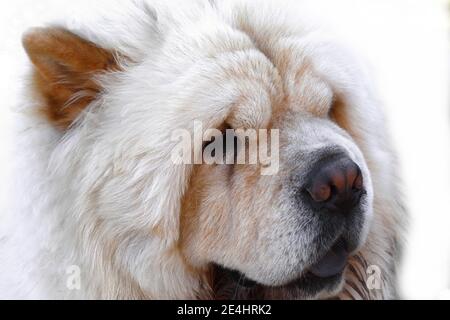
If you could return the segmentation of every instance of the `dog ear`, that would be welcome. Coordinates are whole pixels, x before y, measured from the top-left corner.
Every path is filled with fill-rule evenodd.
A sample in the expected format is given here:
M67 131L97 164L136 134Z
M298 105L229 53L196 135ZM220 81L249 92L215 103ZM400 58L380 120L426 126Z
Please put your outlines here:
M27 32L23 38L23 45L30 59L34 65L33 83L37 91L42 97L45 103L42 110L51 123L63 130L67 129L79 115L98 95L101 90L99 84L95 81L94 76L108 71L118 70L118 66L113 53L62 28L36 28Z

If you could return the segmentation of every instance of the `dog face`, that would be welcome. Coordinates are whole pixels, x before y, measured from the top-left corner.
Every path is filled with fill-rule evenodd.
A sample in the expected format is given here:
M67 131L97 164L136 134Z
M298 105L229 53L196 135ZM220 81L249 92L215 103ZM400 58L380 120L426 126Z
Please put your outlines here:
M366 237L371 216L373 193L370 174L362 154L351 135L340 127L335 115L343 107L331 99L331 93L323 82L317 81L310 86L325 88L321 91L301 92L302 96L291 104L285 100L276 107L269 122L269 129L280 129L280 168L277 174L269 176L262 175L260 165L199 165L194 169L188 190L184 198L182 217L182 243L186 255L194 265L214 264L216 275L215 291L219 297L264 298L303 298L330 297L341 289L347 258L361 247ZM243 142L236 146L237 152L251 152ZM315 81L305 77L300 82ZM314 107L307 104L312 100ZM246 116L233 116L241 119Z
M216 32L186 34L189 30L177 30L166 37L164 45L136 61L135 57L126 57L119 64L115 54L64 30L37 30L25 37L25 46L36 67L35 84L43 97L45 116L66 135L64 150L85 155L65 167L92 168L91 172L79 169L72 179L84 184L77 188L89 196L87 213L98 218L96 225L104 236L101 241L113 243L134 243L137 233L143 246L139 260L144 265L133 279L139 285L153 276L147 271L166 264L160 251L177 252L179 267L199 273L211 273L211 286L216 297L297 298L329 298L342 288L348 258L360 249L366 239L372 214L373 191L372 180L363 152L362 128L368 123L361 86L361 77L353 75L353 68L344 68L350 61L341 62L335 47L326 41L303 41L290 37L278 40L279 30L262 30L260 26L236 25L239 31L218 25ZM205 128L253 129L278 130L280 143L270 145L279 156L279 170L270 176L262 174L263 164L215 164L181 165L172 163L170 155L175 145L170 138L174 129L191 129L195 120L200 120ZM255 152L239 139L231 145L234 153L250 155ZM112 252L125 251L119 244ZM103 74L102 79L92 79L95 74ZM109 78L103 73L115 73ZM193 148L193 154L203 151ZM129 260L120 264L129 266Z

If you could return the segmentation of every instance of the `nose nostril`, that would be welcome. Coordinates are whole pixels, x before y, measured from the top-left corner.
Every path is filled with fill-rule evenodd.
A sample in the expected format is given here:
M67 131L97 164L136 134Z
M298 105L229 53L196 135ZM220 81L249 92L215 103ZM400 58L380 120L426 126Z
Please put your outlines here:
M351 189L358 191L362 190L363 186L363 179L360 171L358 169L358 174L353 183L353 188Z
M346 164L342 170L345 172L346 176L346 188L349 188L349 190L356 191L362 189L362 178L360 168L353 162L349 162L351 163L346 163Z
M332 191L330 185L326 184L318 184L307 190L312 199L317 202L324 202L330 199L332 195Z
M305 189L316 205L320 205L320 207L327 208L334 211L343 211L347 212L349 209L358 203L354 201L363 189L363 178L359 166L350 159L345 157L331 160L326 162L322 162L312 171L309 186Z

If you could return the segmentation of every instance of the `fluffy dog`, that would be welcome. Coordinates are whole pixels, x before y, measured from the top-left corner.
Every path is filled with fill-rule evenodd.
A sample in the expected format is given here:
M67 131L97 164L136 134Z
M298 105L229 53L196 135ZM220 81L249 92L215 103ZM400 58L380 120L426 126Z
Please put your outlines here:
M396 270L404 216L398 184L395 161L370 77L359 60L333 37L311 26L302 12L274 3L235 1L198 1L170 4L144 1L127 3L118 15L75 27L61 25L30 30L22 39L33 66L19 115L21 125L16 142L17 152L8 213L1 230L0 294L2 298L85 299L203 299L215 298L302 299L388 299L396 297ZM171 136L176 129L192 132L196 120L206 128L279 130L279 169L275 175L261 175L263 164L175 164L171 158L177 143ZM244 142L234 151L252 154ZM202 152L205 145L191 148L194 156Z

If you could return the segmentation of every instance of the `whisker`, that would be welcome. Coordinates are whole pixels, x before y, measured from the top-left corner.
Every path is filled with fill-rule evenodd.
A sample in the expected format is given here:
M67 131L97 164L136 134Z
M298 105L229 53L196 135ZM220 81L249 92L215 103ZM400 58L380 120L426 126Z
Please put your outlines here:
M243 274L241 274L238 280L236 285L235 290L233 297L232 301L233 300L237 300L237 296L240 285L240 283L243 278Z

